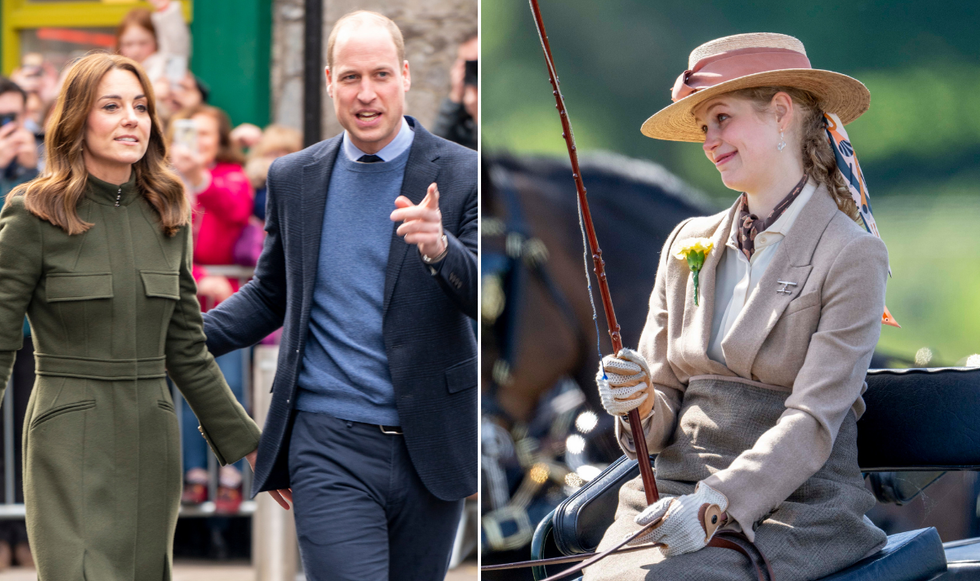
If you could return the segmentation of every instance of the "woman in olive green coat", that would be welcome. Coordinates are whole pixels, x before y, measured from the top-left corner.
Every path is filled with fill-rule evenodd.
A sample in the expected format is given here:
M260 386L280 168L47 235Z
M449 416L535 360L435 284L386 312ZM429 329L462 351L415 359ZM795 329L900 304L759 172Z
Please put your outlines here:
M21 335L21 323L26 312L33 329L37 376L24 425L24 485L28 534L37 561L39 581L152 581L171 579L172 543L181 492L180 444L177 420L165 377L168 372L200 419L202 433L222 464L239 460L256 450L260 431L233 396L206 346L191 268L191 236L188 207L180 182L166 167L166 151L147 78L135 62L120 56L94 53L76 62L67 76L48 136L46 174L11 194L0 216L0 385L5 385Z

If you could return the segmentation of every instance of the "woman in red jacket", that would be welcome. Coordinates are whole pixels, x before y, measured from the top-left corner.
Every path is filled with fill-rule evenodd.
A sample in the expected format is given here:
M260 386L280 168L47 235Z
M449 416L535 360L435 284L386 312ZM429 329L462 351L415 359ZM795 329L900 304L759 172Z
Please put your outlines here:
M237 279L207 274L207 265L234 265L234 248L249 220L253 207L253 190L243 169L244 157L231 138L231 123L222 109L202 104L178 112L171 120L170 133L173 144L171 155L172 162L183 178L193 211L194 241L194 274L203 311L209 310L238 290L239 283ZM207 498L207 451L192 429L184 432L185 502L200 503ZM241 501L240 472L232 466L225 466L222 470L216 502L219 512L235 513ZM238 400L243 401L242 352L233 352L216 359ZM180 132L178 120L192 120L194 129L189 139L173 136Z

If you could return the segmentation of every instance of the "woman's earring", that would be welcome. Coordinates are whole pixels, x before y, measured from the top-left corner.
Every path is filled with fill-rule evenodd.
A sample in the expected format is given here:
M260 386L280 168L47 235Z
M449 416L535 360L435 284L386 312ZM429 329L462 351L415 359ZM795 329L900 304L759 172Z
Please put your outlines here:
M781 131L780 134L780 141L777 145L777 149L778 151L782 151L786 146L787 145L784 138L783 131Z

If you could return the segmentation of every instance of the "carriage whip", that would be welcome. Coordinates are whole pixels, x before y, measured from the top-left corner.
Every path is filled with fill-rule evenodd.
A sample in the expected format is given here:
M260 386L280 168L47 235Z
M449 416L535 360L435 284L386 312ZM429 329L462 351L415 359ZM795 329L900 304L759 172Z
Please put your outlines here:
M619 326L615 314L604 268L604 264L589 210L584 184L581 176L573 133L559 86L559 82L544 25L537 0L529 0L544 53L547 67L561 121L563 134L570 158L574 181L577 189L579 209L583 225L592 254L593 262L611 340L613 352L618 354L622 348L622 340ZM627 415L635 447L647 504L653 504L659 497L642 428L638 410L633 408Z

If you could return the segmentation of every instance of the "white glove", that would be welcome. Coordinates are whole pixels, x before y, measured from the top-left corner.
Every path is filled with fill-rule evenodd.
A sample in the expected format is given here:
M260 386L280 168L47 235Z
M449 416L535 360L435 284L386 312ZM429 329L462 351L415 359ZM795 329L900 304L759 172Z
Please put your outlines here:
M625 416L632 410L639 407L646 399L649 394L645 393L635 399L625 399L640 391L647 390L650 384L650 374L647 363L641 354L631 349L624 348L616 355L608 355L603 358L596 377L596 381L603 406L610 415Z
M673 498L663 498L648 507L633 519L639 525L644 526L655 521L663 516L663 520L649 532L633 540L628 544L635 545L649 542L662 543L658 549L667 557L693 552L705 547L718 529L727 522L728 501L724 494L699 481L695 493Z

